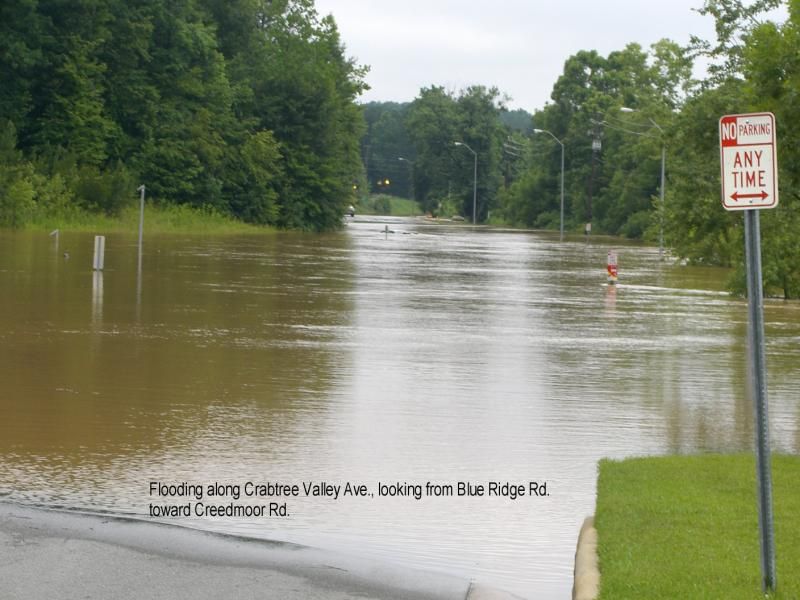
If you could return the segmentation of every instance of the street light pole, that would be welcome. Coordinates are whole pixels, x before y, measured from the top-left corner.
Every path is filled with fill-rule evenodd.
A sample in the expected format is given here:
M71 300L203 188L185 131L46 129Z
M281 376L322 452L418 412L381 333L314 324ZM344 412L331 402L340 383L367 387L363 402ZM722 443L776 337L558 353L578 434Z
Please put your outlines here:
M660 224L659 239L659 256L662 261L663 259L664 245L664 218L665 200L664 196L665 192L665 170L666 150L665 143L663 140L663 130L662 133L661 169L660 186L660 211L659 220Z
M534 133L545 133L549 135L561 146L561 167L560 190L560 241L563 241L564 233L564 145L561 140L556 137L552 132L542 129L533 129Z
M462 146L466 148L473 154L474 158L474 169L473 192L473 225L476 225L476 213L477 185L477 154L470 146L465 143L461 142L454 142L454 146Z
M414 161L413 161L401 156L402 157L397 157L399 161L407 162L410 167L409 194L409 199L413 201L414 199L414 167Z
M659 257L663 261L664 245L664 210L665 206L664 202L665 186L665 171L666 149L663 130L652 118L648 117L649 122L660 132L662 142L661 155L660 188L660 199L659 222L660 227L659 234ZM637 110L627 107L621 107L619 111L627 113L637 112ZM639 135L646 135L644 134L636 134Z

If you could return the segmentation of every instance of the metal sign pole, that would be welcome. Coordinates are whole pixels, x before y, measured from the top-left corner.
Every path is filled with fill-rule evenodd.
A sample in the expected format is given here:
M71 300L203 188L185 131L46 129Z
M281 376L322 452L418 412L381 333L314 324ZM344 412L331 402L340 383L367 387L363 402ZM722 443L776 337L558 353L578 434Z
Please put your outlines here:
M140 210L139 217L138 240L138 268L141 272L142 258L143 232L144 216L145 190L145 185L140 185L138 189L140 192Z
M750 359L750 382L755 412L757 477L758 487L759 523L762 570L762 587L765 592L775 591L777 582L776 576L774 532L769 434L766 368L764 334L762 280L759 215L759 210L744 210L748 305L748 335Z

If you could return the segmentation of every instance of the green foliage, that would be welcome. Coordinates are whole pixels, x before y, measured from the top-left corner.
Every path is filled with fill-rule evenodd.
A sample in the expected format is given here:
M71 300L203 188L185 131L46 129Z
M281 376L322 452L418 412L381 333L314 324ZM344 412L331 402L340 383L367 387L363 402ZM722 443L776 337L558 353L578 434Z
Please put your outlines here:
M70 211L70 207L74 206L74 194L60 175L47 176L40 173L31 162L24 159L22 153L16 149L16 129L11 121L0 123L0 227L20 228L44 212L64 214Z
M371 198L368 206L375 214L388 215L392 214L390 197L382 194ZM370 203L372 207L369 207Z
M552 96L554 102L533 115L534 126L551 134L564 144L565 217L567 230L582 229L583 222L592 222L594 231L640 238L653 236L654 199L660 196L661 148L670 149L675 110L683 105L691 89L691 61L686 52L673 42L662 40L645 52L637 43L603 57L594 51L582 51L567 59L563 73L554 86ZM560 211L561 147L545 132L532 136L522 157L523 171L503 194L500 209L508 222L528 226L557 226L560 221L551 216ZM621 113L622 106L634 109L634 114ZM594 142L601 145L599 152L593 149ZM671 170L671 154L666 161Z
M499 116L501 122L506 128L512 132L517 132L526 136L531 134L533 129L532 122L532 115L523 109L515 109L501 112Z
M692 36L692 51L709 59L709 77L705 85L715 86L741 75L748 35L752 28L760 23L759 19L764 13L785 3L781 0L754 0L747 2L740 0L704 0L703 6L698 12L703 15L714 17L717 42L712 42Z
M206 207L255 223L317 230L338 227L344 207L352 200L352 184L363 178L359 150L364 118L355 100L362 90L365 70L346 57L333 18L318 16L312 0L283 0L279 2L202 0L74 0L24 0L0 6L0 114L10 119L19 135L11 148L22 151L16 169L4 174L3 222L18 227L43 207L72 202L77 209L117 214L136 197L137 182L145 182L152 197L161 202ZM41 177L50 178L54 184L41 183Z
M722 210L720 203L718 119L725 114L765 111L774 111L777 125L780 203L776 209L760 211L764 290L766 294L794 298L800 296L800 247L796 242L800 220L799 175L796 168L800 154L795 141L800 139L800 110L795 100L800 83L800 63L796 50L800 41L800 7L796 1L789 2L789 19L782 26L759 20L760 13L778 4L772 1L755 2L747 6L732 0L708 0L702 12L715 16L718 40L716 45L695 43L707 56L718 61L709 80L702 89L687 101L676 121L674 139L681 152L671 156L671 179L667 189L666 220L669 241L678 255L694 261L735 267L730 286L734 292L744 293L743 215Z
M416 162L419 166L415 171L415 183L416 197L426 211L436 210L438 203L438 199L449 195L452 184L452 168L454 157L454 141L459 138L455 100L441 87L423 88L409 109L407 120L407 126L415 150Z
M426 212L437 213L443 198L457 199L457 214L472 217L475 158L477 154L477 219L482 222L496 203L502 176L502 144L509 131L500 121L500 116L504 110L498 89L473 85L456 96L439 87L424 88L408 109L406 124L416 157L414 172L415 197ZM456 146L454 142L461 142L464 146Z
M722 209L720 202L720 186L718 121L721 116L736 111L737 98L741 95L741 85L733 80L722 86L701 92L687 102L677 120L673 145L683 150L679 153L670 154L668 161L670 176L665 198L665 228L668 245L673 247L677 255L688 259L692 262L728 266L732 265L742 252L741 227L741 215L732 214Z
M18 175L15 177L7 178L1 183L2 189L2 196L0 196L0 224L6 227L18 228L22 226L30 217L34 209L35 190L30 178Z
M135 180L124 166L119 163L102 171L93 166L84 166L79 169L74 192L75 198L79 206L93 212L101 212L109 216L118 215L125 207L133 204L135 197L130 191L136 187Z

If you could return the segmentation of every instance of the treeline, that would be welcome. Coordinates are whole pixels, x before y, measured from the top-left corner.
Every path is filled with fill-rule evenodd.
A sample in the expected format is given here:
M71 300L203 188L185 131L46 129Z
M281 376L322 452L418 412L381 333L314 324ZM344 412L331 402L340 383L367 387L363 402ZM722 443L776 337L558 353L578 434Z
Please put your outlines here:
M472 208L473 155L454 141L466 142L478 155L478 219L536 228L559 228L560 217L561 142L564 148L565 224L567 231L583 231L589 222L593 232L657 241L661 236L675 256L697 263L739 267L743 263L742 214L726 212L721 206L718 119L727 114L772 110L777 118L781 201L775 210L761 211L765 289L788 298L800 296L800 168L800 60L800 2L772 0L706 0L699 12L715 20L717 40L694 39L687 48L665 39L646 49L633 43L604 57L594 51L582 51L569 58L551 93L552 101L532 115L532 126L539 132L527 131L509 116L498 90L474 87L455 95L437 87L425 89L408 105L374 104L367 107L368 134L362 148L372 189L389 179L399 195L412 195L429 212L453 210L470 219ZM693 80L693 62L699 57L710 64L706 80ZM764 15L782 5L789 13L783 24L772 23ZM662 151L665 170L664 203L661 199ZM743 286L743 275L738 272L733 287Z
M485 221L499 204L498 195L514 167L514 158L504 151L509 136L523 137L532 131L531 115L523 110L507 110L504 98L498 89L475 85L456 93L437 86L422 89L412 103L374 102L365 105L367 132L361 144L369 192L390 194L415 199L425 212L435 215L461 215L472 219L475 159L477 155L477 221Z
M438 214L458 213L468 219L472 217L474 160L477 154L477 219L527 227L558 228L560 219L560 147L552 136L565 145L565 212L567 229L576 230L591 222L594 231L642 238L652 223L655 209L652 200L660 186L660 158L668 122L682 105L695 82L691 82L692 62L687 50L664 39L647 52L635 43L604 58L594 51L583 51L569 58L552 92L552 102L532 115L520 110L509 111L499 89L474 86L453 94L440 87L424 88L411 104L373 103L366 105L367 133L361 147L371 192L387 192L416 199L427 213ZM623 114L621 107L637 111Z
M320 230L336 227L352 197L354 184L363 176L358 144L365 128L361 108L354 102L364 87L364 70L345 56L334 19L317 15L312 0L18 0L0 5L0 226L21 226L41 215L97 210L112 214L136 199L136 187L143 182L156 201L201 207L252 222L283 227Z

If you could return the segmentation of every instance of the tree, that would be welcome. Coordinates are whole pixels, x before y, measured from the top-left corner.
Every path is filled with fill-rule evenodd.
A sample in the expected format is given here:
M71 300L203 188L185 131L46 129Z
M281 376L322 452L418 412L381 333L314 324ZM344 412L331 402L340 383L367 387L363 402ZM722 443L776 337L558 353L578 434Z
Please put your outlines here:
M0 112L14 124L20 150L44 176L59 180L73 191L72 199L81 209L114 212L122 205L117 190L130 179L145 181L156 201L208 206L250 221L304 229L327 229L339 226L345 206L352 200L353 182L363 177L359 149L364 120L355 100L362 90L365 70L346 57L333 17L319 17L311 0L22 0L0 6Z
M782 26L763 21L761 13L777 6L778 2L765 0L746 5L735 0L707 0L700 12L715 17L717 44L694 40L694 50L716 61L711 70L711 77L683 107L676 129L676 144L683 149L673 162L673 183L667 197L667 219L669 238L678 255L696 262L736 266L736 271L730 286L737 291L744 291L744 248L742 214L725 212L720 204L718 119L725 114L770 110L775 113L778 131L780 202L778 208L761 212L763 278L765 293L782 293L785 298L800 296L800 251L796 242L796 232L800 226L800 199L797 192L798 174L794 166L798 157L795 142L800 134L797 122L798 110L793 100L800 84L800 64L796 51L799 38L800 12L797 2L789 2L789 20Z
M504 109L498 89L472 85L457 96L447 92L441 87L424 88L408 109L406 127L415 149L415 182L416 196L425 211L437 213L442 205L452 201L452 206L443 206L443 210L454 210L464 216L472 216L473 202L474 156L464 149L455 146L455 142L465 143L477 154L478 166L477 193L477 220L487 220L490 209L495 205L497 193L502 180L502 144L509 130L501 124L500 117Z
M0 57L0 81L4 82L0 88L0 115L14 123L23 123L26 116L32 109L34 101L33 88L38 72L44 66L43 31L44 24L42 17L37 11L37 0L19 0L14 2L4 2L0 4Z
M364 128L362 112L354 101L365 88L363 77L366 71L345 57L338 30L332 17L319 18L311 0L284 0L277 2L253 2L253 23L258 32L244 37L248 44L238 44L228 41L223 47L230 48L237 98L236 111L242 115L243 121L258 130L271 131L281 147L283 177L277 188L279 196L277 224L294 228L327 229L338 227L347 204L352 201L354 181L360 177L361 167L359 141Z
M496 196L502 180L502 145L509 131L501 124L500 115L505 109L500 99L500 91L496 88L487 88L483 86L471 86L464 90L457 100L460 136L458 140L467 143L477 155L478 178L477 183L477 220L486 221L490 211L496 204ZM462 201L463 210L462 214L471 214L473 203L472 185L468 185ZM458 173L470 173L469 165L475 163L462 151L456 158L459 162ZM468 183L473 183L469 178Z
M101 47L108 34L107 26L112 17L107 3L96 0L78 0L72 3L61 0L41 0L37 5L38 17L32 20L39 25L42 57L39 63L36 75L29 85L31 102L19 129L22 149L30 150L36 147L57 146L69 149L84 164L99 166L108 158L106 143L113 133L115 127L107 112L103 99L106 67L99 57Z
M454 177L454 142L459 140L459 127L456 101L441 87L423 88L409 108L406 126L415 149L415 181L416 197L426 212L437 212L441 203L449 197Z
M582 51L567 59L563 72L554 86L552 96L554 102L533 115L534 126L551 132L564 143L566 169L565 180L567 228L589 221L599 231L642 238L656 220L653 199L659 195L661 147L668 144L672 110L680 105L690 87L691 62L675 43L663 39L646 52L636 43L603 57L594 51ZM503 211L514 221L530 226L555 227L559 221L560 173L560 152L554 151L552 140L543 135L532 140L534 153L529 156L528 173L503 196ZM622 115L619 109L624 106L636 109L636 115ZM659 121L661 130L652 124Z
M800 297L800 247L797 243L797 233L800 229L800 173L796 167L800 154L797 143L800 138L800 107L795 100L800 89L800 58L797 53L800 36L800 3L793 1L789 3L789 18L782 26L770 22L756 24L744 38L745 44L740 54L743 77L743 89L751 104L757 110L768 110L775 114L777 131L780 195L778 208L761 211L763 282L768 293L779 291L786 299ZM740 286L744 276L739 273Z

